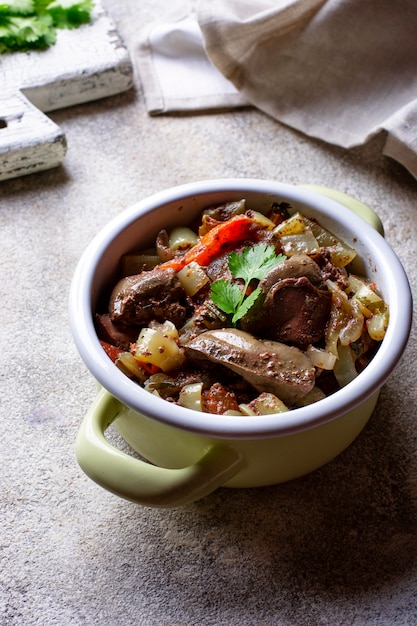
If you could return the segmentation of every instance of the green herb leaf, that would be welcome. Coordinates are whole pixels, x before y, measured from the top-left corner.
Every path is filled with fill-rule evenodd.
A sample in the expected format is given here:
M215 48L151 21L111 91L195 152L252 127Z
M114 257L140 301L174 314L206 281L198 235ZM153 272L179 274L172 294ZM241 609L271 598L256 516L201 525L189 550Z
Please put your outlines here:
M46 48L54 44L56 40L56 28L74 28L90 21L93 7L93 0L82 0L78 2L71 0L10 0L9 2L0 4L0 53L18 51L23 51Z
M34 4L33 0L11 0L6 4L2 4L1 8L10 13L15 14L19 14L23 15L33 13L34 11Z
M276 255L274 247L265 243L258 243L251 247L246 247L241 253L233 252L228 257L228 266L234 279L241 279L245 282L242 290L238 284L224 279L216 281L211 285L210 297L219 309L228 314L233 314L232 321L234 325L243 317L253 305L262 292L257 286L249 295L247 292L250 282L255 279L260 280L272 269L286 258L283 254Z
M48 7L48 12L52 17L57 28L76 28L81 24L89 22L92 8L92 4L91 0L85 0L80 2L76 2L65 0L53 1Z
M285 259L285 255L276 255L274 246L263 243L259 243L251 247L247 247L240 253L232 252L229 256L228 263L230 271L235 278L241 278L248 283L253 279L261 280L265 276L267 272Z
M232 323L236 326L237 321L243 317L253 305L259 296L261 292L260 288L256 288L256 289L243 299L235 313L232 318Z
M211 285L211 290L210 294L211 298L218 308L228 314L233 314L239 307L242 296L242 292L238 285L227 280L218 280Z

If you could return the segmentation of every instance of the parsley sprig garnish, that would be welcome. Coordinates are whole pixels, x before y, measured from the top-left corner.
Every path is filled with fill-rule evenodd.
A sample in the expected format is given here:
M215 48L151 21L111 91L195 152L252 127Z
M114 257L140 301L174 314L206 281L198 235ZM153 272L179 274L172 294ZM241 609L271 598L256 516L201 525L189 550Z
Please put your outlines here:
M283 254L277 255L273 246L265 243L258 243L251 247L247 247L241 252L232 252L228 258L228 266L233 278L244 280L243 290L238 283L223 279L212 282L210 296L217 307L227 314L233 314L232 321L234 326L245 315L254 304L262 292L258 286L247 294L251 281L255 279L259 281L272 269L286 258Z
M90 0L82 0L78 1L70 0L10 0L5 4L0 0L0 53L46 48L56 43L56 28L75 28L90 21L94 2Z

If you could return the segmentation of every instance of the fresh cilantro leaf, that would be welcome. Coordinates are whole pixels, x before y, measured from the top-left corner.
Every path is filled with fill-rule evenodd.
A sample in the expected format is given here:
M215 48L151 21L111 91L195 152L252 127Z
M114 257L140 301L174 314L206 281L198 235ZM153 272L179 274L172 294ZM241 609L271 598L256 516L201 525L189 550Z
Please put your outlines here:
M6 45L9 50L25 50L29 48L44 47L55 42L54 35L55 30L51 29L52 22L50 16L46 15L35 19L26 16L18 17L11 17L6 28L0 27L0 40Z
M228 314L234 313L239 307L242 295L241 289L239 288L238 284L223 279L214 282L211 286L211 291L210 296L214 303L224 312Z
M266 273L286 258L282 255L276 255L274 247L265 243L259 243L251 247L247 247L240 253L232 252L229 256L228 263L230 271L235 278L241 278L248 283L253 279L261 280L266 274Z
M34 13L34 4L33 0L11 0L6 4L0 5L6 9L9 13L14 14L18 14L22 15Z
M232 322L235 326L237 321L243 317L253 305L262 292L257 286L251 293L247 294L250 282L255 279L259 281L272 269L286 258L283 254L276 255L274 247L265 243L258 243L251 247L246 247L241 253L233 252L228 257L228 266L233 277L244 281L243 289L236 283L224 279L216 281L211 285L210 297L218 308L227 314L233 314Z
M237 321L243 317L253 305L258 298L261 292L260 288L256 288L255 290L251 292L248 296L245 296L232 318L232 323L236 326Z
M47 48L56 42L56 28L74 28L90 21L93 8L93 0L82 0L78 2L71 0L10 0L9 2L0 4L0 53L26 50Z
M92 0L86 0L74 3L72 0L57 0L48 5L48 12L52 17L57 28L76 28L81 24L89 22L92 9Z
M45 11L47 7L51 4L52 0L33 0L34 6L34 11L37 13Z

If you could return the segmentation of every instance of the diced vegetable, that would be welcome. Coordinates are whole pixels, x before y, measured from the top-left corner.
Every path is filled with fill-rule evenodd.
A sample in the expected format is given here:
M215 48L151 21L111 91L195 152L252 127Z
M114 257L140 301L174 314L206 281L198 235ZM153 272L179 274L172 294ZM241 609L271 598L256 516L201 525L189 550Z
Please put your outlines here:
M382 307L385 308L385 304L382 298L372 288L374 284L367 284L359 279L355 279L357 281L349 280L349 284L351 287L355 284L354 294L353 298L358 302L362 312L366 317L370 317L374 312Z
M240 413L241 415L254 416L256 415L255 411L248 405L250 404L242 403L239 405Z
M194 261L192 261L178 272L178 278L187 295L193 296L205 285L209 282L209 278L202 267Z
M281 236L280 238L283 250L286 256L290 257L295 255L302 254L314 255L320 253L320 247L312 232L308 228L305 231L300 233Z
M126 351L125 352L121 352L115 362L116 366L126 375L130 378L133 378L143 383L149 375L150 371L143 366L146 364L140 363L130 352Z
M169 237L169 245L172 250L175 251L186 249L191 247L195 245L198 241L198 236L194 231L189 228L185 227L176 227L170 232Z
M317 368L325 370L333 370L337 357L335 354L326 350L318 348L312 345L307 347L306 353L309 357L313 365Z
M134 356L137 360L146 363L150 363L159 368L164 372L180 367L184 361L184 354L183 349L179 347L177 341L178 333L176 338L172 337L175 335L169 327L169 321L162 325L155 325L151 328L147 327L141 329L136 345Z
M157 266L160 262L160 258L155 251L149 251L149 253L133 254L124 255L121 260L122 266L122 276L131 276L140 273L145 270L150 270Z
M262 213L258 212L259 211L249 210L248 215L254 220L255 220L260 227L266 230L272 230L275 228L275 224L266 216Z
M204 410L210 413L223 414L229 410L238 410L238 405L235 394L232 390L229 390L219 382L212 383L204 396Z
M320 247L327 248L330 253L332 263L339 267L344 267L350 263L356 256L356 251L347 244L332 233L317 223L316 221L306 218L306 223L308 224Z
M329 250L332 262L339 267L344 267L354 259L356 255L356 251L332 233L314 221L297 212L292 216L277 226L274 231L282 240L284 251L288 256L301 253L314 254L318 252L320 248L325 248Z
M306 227L305 219L298 211L296 213L275 227L274 234L278 235L279 237L305 233Z
M168 337L178 342L179 335L178 330L175 325L171 321L167 320L165 322L161 323L152 320L149 324L150 328L157 330L161 332Z
M326 394L318 387L316 386L295 404L298 407L307 406L325 398Z
M181 390L179 396L179 404L184 407L202 412L202 393L203 383L199 382L197 383L192 383L184 386Z
M386 330L388 326L389 318L388 308L386 308L380 312L373 315L367 322L366 326L369 334L372 339L376 341L382 341L385 336Z
M151 393L157 392L160 397L167 397L178 391L179 387L177 383L171 377L166 374L162 372L157 373L153 374L145 381L144 388Z
M319 253L320 249L319 245L305 217L297 212L277 226L274 230L274 234L278 235L280 239L284 253L288 256L292 256L298 254L315 254Z
M183 255L166 262L159 267L167 268L171 267L178 272L189 263L193 261L202 266L208 265L212 259L216 257L219 253L231 243L245 240L256 228L256 220L255 220L243 214L234 216L228 221L219 223L205 234L195 246L189 250Z
M335 364L333 372L340 386L343 387L353 380L358 374L355 365L355 361L354 354L350 346L346 345L340 345L338 348L338 354L339 356Z
M271 393L263 392L256 398L246 405L244 404L239 405L240 410L244 412L248 410L253 411L253 415L263 415L287 412L289 409L278 397Z
M376 287L375 283L367 280L367 278L349 275L349 286L354 295L352 299L358 302L361 311L365 318L367 318L366 327L371 338L376 341L382 341L385 335L389 320L389 312L388 307L384 300L376 291Z
M227 220L236 215L244 213L246 210L246 199L240 199L242 200L227 202L218 206L214 206L207 209L203 211L201 218L201 225L199 230L199 234L204 234L205 230L205 226L204 225L207 218L212 219L218 221L223 221ZM204 230L201 233L201 227Z
M101 340L100 343L106 353L114 363L122 351L121 349L105 341Z
M338 355L337 345L339 340L341 345L348 345L360 338L364 327L364 317L360 310L358 303L349 299L346 293L339 288L336 284L327 279L326 283L332 293L332 303L329 323L326 335L325 350L334 354Z

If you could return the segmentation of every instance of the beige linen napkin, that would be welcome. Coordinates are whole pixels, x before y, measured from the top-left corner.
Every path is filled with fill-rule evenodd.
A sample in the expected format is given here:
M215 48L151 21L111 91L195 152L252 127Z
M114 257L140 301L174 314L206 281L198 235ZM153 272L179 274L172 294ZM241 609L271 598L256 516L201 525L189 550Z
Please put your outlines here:
M149 113L154 115L176 111L236 107L249 104L246 100L211 62L206 55L202 33L194 12L189 13L180 7L179 11L174 11L171 16L152 25L141 33L137 57L138 68L144 89L147 109Z
M241 106L250 103L280 121L309 135L346 148L362 144L383 129L388 133L384 153L398 160L417 178L417 5L415 0L198 0L174 21L154 25L143 35L139 48L138 63L149 113Z

